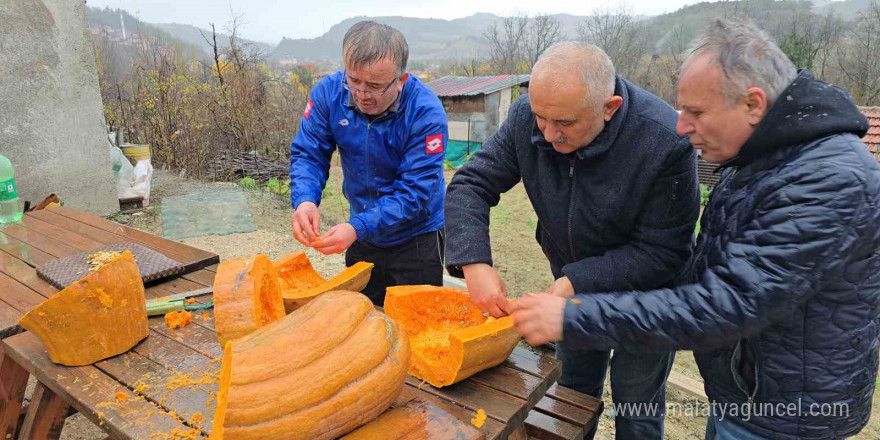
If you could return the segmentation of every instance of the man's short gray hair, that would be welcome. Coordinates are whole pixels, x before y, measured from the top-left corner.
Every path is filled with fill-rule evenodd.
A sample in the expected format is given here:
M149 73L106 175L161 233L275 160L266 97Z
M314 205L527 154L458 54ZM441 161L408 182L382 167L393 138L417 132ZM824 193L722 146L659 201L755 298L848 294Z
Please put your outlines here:
M557 70L564 67L575 67L582 78L583 84L588 91L585 101L587 105L597 108L613 95L615 86L615 71L612 61L602 49L592 44L580 42L560 42L552 45L541 54L533 68L533 72L540 71L544 69Z
M346 61L353 66L359 66L368 65L387 58L393 60L398 66L398 76L404 73L408 59L408 44L400 31L390 26L372 21L361 21L352 26L346 33L343 40L343 56Z
M719 67L723 74L721 89L721 93L726 99L728 105L732 106L745 96L748 88L753 87L761 88L765 93L770 107L797 76L796 68L791 61L781 50L769 35L748 21L738 20L727 20L716 18L711 21L706 31L692 43L692 48L681 68L682 72L697 58L706 55Z

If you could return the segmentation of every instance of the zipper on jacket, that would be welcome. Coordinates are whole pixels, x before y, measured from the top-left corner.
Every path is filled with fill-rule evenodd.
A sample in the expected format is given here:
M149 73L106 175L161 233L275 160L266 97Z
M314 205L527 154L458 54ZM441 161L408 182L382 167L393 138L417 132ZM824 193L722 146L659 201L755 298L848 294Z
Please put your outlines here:
M372 177L370 171L370 137L371 127L373 122L368 119L367 132L364 146L365 146L364 152L365 158L365 167L366 179L364 179L368 184L371 188L373 186L372 181ZM373 189L368 189L369 199L371 203L375 202L373 195ZM367 206L366 204L362 207L361 212L366 211Z
M568 220L568 232L569 246L572 258L573 261L577 259L573 244L572 226L573 220L573 216L575 188L574 168L576 159L573 156L570 160L569 176L571 181L571 185L569 209Z
M730 369L733 375L736 386L745 394L751 415L755 415L754 407L755 405L754 400L757 394L759 387L758 364L756 356L753 368L755 380L755 388L751 394L740 385L740 381L736 379L739 375L738 370L733 364L733 356L730 363ZM742 344L740 341L739 348L740 352L742 349ZM741 352L740 356L742 356Z

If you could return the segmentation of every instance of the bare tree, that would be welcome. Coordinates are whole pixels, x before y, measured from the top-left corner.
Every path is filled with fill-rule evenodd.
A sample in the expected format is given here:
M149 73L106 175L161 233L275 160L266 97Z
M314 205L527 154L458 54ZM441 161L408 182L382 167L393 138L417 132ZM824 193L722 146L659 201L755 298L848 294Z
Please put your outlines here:
M211 27L212 38L210 40L203 32L199 31L207 43L211 46L212 50L213 60L219 82L221 86L224 84L224 79L222 73L222 69L220 57L221 48L219 46L217 42L217 35L214 23L209 23Z
M511 74L516 73L525 57L525 48L529 19L526 14L519 13L512 16L502 18L494 23L484 31L484 36L489 42L488 61L496 74Z
M613 62L618 73L627 77L634 75L637 71L643 57L648 51L644 33L641 28L636 22L633 13L623 6L613 9L608 8L594 10L593 15L584 19L578 26L578 36L580 40L597 45L607 53Z
M465 76L472 77L477 76L478 69L480 64L480 62L476 54L475 54L470 57L464 61L457 64L454 70L464 72Z
M526 34L526 45L527 59L529 70L535 64L538 58L544 51L555 43L564 40L564 35L561 30L561 23L557 18L550 15L542 14L538 14L530 20Z
M880 6L874 1L868 11L861 12L854 23L847 41L841 44L838 55L840 68L850 84L849 92L858 105L876 105L880 99Z
M821 25L819 29L819 38L821 45L818 50L813 63L813 67L818 78L823 81L827 80L827 69L829 66L829 60L834 51L839 45L845 26L844 21L831 13L822 17Z
M815 15L809 9L805 8L799 10L777 26L776 33L780 47L797 67L813 69L817 67L817 61L821 62L819 77L824 77L824 69L831 46L836 45L843 27L843 23L832 15L820 16Z

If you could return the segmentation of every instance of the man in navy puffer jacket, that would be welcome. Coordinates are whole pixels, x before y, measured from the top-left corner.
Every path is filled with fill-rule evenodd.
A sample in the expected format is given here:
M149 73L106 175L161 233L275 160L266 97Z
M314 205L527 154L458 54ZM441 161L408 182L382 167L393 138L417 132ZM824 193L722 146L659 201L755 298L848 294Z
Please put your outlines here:
M677 95L683 111L677 127L710 162L721 163L723 174L702 216L702 228L689 269L689 283L675 288L636 292L578 294L570 298L541 294L520 299L513 313L515 324L531 344L555 340L572 349L593 349L694 350L713 410L707 428L707 439L837 439L855 435L869 419L878 366L880 310L880 167L860 140L868 128L867 120L843 91L815 79L809 71L798 72L768 36L750 24L714 20L683 66Z

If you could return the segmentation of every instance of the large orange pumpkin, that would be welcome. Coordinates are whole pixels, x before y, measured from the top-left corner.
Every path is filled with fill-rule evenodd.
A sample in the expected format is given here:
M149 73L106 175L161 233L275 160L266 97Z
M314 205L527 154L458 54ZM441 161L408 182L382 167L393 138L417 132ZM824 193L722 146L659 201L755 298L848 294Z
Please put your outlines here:
M214 282L214 313L215 329L221 346L231 340L244 336L285 316L281 290L276 272L267 256L261 254L250 257L222 261L218 267Z
M384 310L386 314L402 326L410 338L412 351L409 373L437 387L446 386L460 381L480 371L497 365L506 360L520 339L510 316L498 319L485 317L466 292L457 288L426 286L396 286L387 288Z
M304 252L297 252L285 256L273 262L273 266L278 274L283 294L285 308L287 313L291 313L322 293L334 290L360 291L368 285L373 263L359 262L352 266L347 268L335 277L327 280L315 271Z
M211 440L330 440L345 434L378 416L396 399L404 384L410 352L407 337L391 319L375 309L368 298L357 292L335 291L321 295L293 313L246 336L225 344L221 369L220 386Z
M46 300L22 317L19 322L22 327L36 335L45 345L51 360L56 363L70 366L85 365L122 353L130 349L147 336L148 327L143 284L137 265L130 251L124 251L121 255Z

